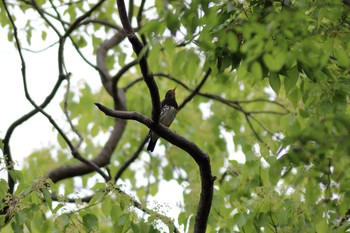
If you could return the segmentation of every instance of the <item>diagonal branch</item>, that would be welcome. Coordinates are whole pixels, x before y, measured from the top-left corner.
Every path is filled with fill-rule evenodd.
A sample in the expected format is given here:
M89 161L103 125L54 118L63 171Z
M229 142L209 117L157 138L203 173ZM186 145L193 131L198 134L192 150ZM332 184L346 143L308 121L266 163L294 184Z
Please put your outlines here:
M179 107L179 110L183 108L189 101L191 101L194 96L198 94L200 90L210 75L212 70L210 69L212 68L209 68L206 73L205 75L199 84L192 92L182 103Z
M208 155L200 149L197 145L172 131L168 128L160 124L155 124L151 119L144 116L136 112L118 111L110 109L96 102L96 106L103 112L107 115L117 118L128 120L135 120L145 125L160 136L168 141L174 145L182 149L188 153L195 161L199 167L201 180L201 191L200 198L195 221L194 232L199 233L205 232L210 211L213 195L213 185L216 178L212 176L211 170L210 159Z
M122 165L118 170L114 178L114 182L117 183L117 182L126 169L128 168L130 164L134 162L138 157L142 150L144 146L147 142L149 138L147 135L140 144L139 146L133 155L125 162Z
M145 82L149 90L151 96L152 102L152 118L154 122L159 122L160 110L160 99L157 85L154 79L153 74L149 71L146 57L142 54L146 48L138 38L132 28L127 15L125 4L123 0L117 0L117 4L120 18L127 37L132 45L134 51L140 59L139 63L142 75Z

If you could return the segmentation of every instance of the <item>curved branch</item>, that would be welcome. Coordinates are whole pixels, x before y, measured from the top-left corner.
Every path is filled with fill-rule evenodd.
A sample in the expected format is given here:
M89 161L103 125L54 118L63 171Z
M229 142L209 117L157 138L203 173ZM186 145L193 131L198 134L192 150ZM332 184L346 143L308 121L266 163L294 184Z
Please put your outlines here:
M111 80L111 76L108 71L106 64L106 59L108 50L112 48L124 40L125 36L124 32L122 31L118 31L113 37L108 40L104 41L98 49L96 55L96 59L97 67L99 67L99 71L102 83L107 92L112 96L113 94L113 88Z
M113 129L107 141L102 149L97 156L92 159L91 158L91 162L95 164L99 167L103 167L109 164L111 156L117 145L122 135L126 125L126 121L121 119L116 119L114 124ZM49 178L55 183L64 179L87 174L93 171L90 166L88 166L84 163L79 163L77 164L65 165L52 170L44 177ZM116 104L116 109L122 111L126 110L126 105L125 92L121 90L118 90L118 99L115 100Z
M125 34L123 30L119 30L112 38L102 43L98 49L96 57L97 66L96 67L99 72L103 86L106 90L113 98L114 104L114 108L118 110L126 110L126 102L124 90L119 90L116 86L117 82L113 80L120 78L118 77L113 79L109 73L106 64L107 51L124 40ZM107 141L102 149L97 156L90 161L99 167L103 167L109 164L111 156L117 145L124 131L126 125L126 121L120 119L116 119L111 133ZM51 179L55 183L63 179L87 174L93 171L90 167L83 163L78 163L80 164L67 165L59 167L49 172L46 177ZM70 28L78 27L80 24L77 19L75 23L72 24ZM120 76L125 72L123 68L118 74ZM96 9L98 4L102 4L103 1L101 1L93 7ZM69 35L69 30L68 28L65 35ZM84 22L82 19L80 16L80 22ZM92 9L88 12L92 13Z
M216 178L212 176L211 170L210 159L208 155L204 152L195 144L172 131L168 128L160 124L155 124L151 119L144 116L136 112L117 111L108 108L96 102L96 106L103 112L107 115L113 117L122 119L135 120L145 125L160 136L168 141L174 145L182 149L188 153L195 161L199 167L201 180L201 191L199 203L196 216L194 231L196 233L200 233L205 232L210 211L213 195L213 185Z
M139 62L138 59L136 59L124 65L112 79L112 84L113 86L117 85L117 84L119 80L125 72L129 71L128 70Z
M147 141L149 137L147 136L146 136L139 146L135 153L124 163L118 171L114 179L115 181L116 182L131 163L135 161L138 157L140 152L141 152L143 147ZM179 112L194 96L198 93L200 89L204 84L209 76L211 72L211 69L209 68L204 77L201 81L200 83L192 92L182 103L178 109Z
M127 37L132 45L134 51L140 59L139 65L145 82L149 90L151 96L152 102L152 118L154 122L159 122L160 110L160 99L157 85L154 79L153 74L149 71L147 62L146 58L143 54L145 47L137 37L135 33L132 28L127 15L125 4L123 0L117 0L117 4L120 18Z

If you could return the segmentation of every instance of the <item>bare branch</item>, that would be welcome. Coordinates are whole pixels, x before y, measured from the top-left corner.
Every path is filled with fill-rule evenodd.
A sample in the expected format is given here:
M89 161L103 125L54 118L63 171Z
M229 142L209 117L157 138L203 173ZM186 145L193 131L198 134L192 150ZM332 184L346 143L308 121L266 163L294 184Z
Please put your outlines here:
M117 84L119 80L126 71L128 71L128 70L139 62L138 59L136 59L132 61L127 64L124 65L113 78L112 84L113 86L117 85Z
M78 149L83 141L84 140L82 135L79 132L74 126L69 113L68 108L69 95L70 89L70 74L67 78L67 86L64 101L64 113L69 124L74 133L79 137L79 141L77 145L75 146L75 150L79 150Z
M152 118L154 122L159 122L160 110L160 99L157 85L154 79L153 75L149 70L147 61L145 56L143 56L139 58L140 60L139 64L145 82L149 90L151 96L152 102ZM141 41L137 37L130 24L127 14L125 4L123 0L117 0L117 4L120 17L122 24L129 41L132 45L133 49L137 56L141 56L142 52L145 48Z
M194 96L198 94L200 90L210 75L211 71L211 68L209 68L206 73L205 75L199 84L192 92L182 103L179 107L179 110L183 108L189 101L191 101Z

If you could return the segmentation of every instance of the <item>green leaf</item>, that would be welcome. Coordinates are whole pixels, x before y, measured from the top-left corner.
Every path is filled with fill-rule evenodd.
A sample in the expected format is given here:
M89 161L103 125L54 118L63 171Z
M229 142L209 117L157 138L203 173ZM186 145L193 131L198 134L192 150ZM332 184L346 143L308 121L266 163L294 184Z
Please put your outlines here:
M244 79L248 73L247 68L245 64L241 64L238 68L237 73L237 77L238 75L239 79Z
M239 228L240 227L241 227L245 225L247 221L247 218L245 214L239 213L234 216L235 222Z
M168 29L170 30L172 35L175 35L177 31L180 27L180 23L178 15L174 14L173 14L170 12L169 12L166 17L166 21Z
M296 88L296 84L299 77L299 73L298 68L299 67L295 66L293 67L287 71L287 77L284 78L284 84L286 92L286 93L290 93L289 92L292 88Z
M263 74L262 69L260 65L261 64L255 61L251 66L250 72L254 75L253 76L257 81L262 79L263 78Z
M78 42L77 40L77 44L79 48L83 48L87 46L87 43L84 37L82 36L80 36Z
M288 97L291 101L293 105L294 108L297 108L298 107L299 99L300 93L299 95L299 90L295 88L293 88L289 93Z
M63 206L64 208L64 205L60 203L52 210L52 213L56 214L58 210L60 210Z
M113 203L107 198L102 202L101 207L102 212L106 215L104 216L109 216L110 212L111 212L112 206Z
M60 134L57 134L57 142L58 142L60 147L62 148L66 148L67 146L65 140L63 138Z
M0 179L0 199L4 198L7 192L8 186L7 182L3 179Z
M159 34L163 33L165 29L165 25L164 21L154 20L150 20L152 21L147 22L141 29L139 33L141 33L139 34L145 33L149 34L153 32L155 33L159 33Z
M22 182L23 180L23 173L22 175L21 171L17 170L9 170L9 173L13 180L17 182Z
M42 190L44 198L47 204L52 211L52 204L51 193L46 189L44 189Z
M14 233L21 233L25 232L23 230L23 223L19 223L18 221L12 221L11 226L12 229Z
M269 76L269 83L271 87L278 96L279 94L279 92L281 84L280 78L278 74L273 72L271 72Z
M345 49L341 48L337 49L334 49L334 54L340 65L345 67L349 67L350 65L350 59L349 55Z
M320 220L317 224L316 222L316 232L319 233L325 233L329 232L328 229L329 229L329 225L326 220L326 218L322 218L321 221Z
M276 52L271 54L271 53L264 54L263 56L263 60L266 66L270 71L277 72L281 70L285 62L286 55L282 52L278 52L276 49Z
M42 31L41 36L42 40L45 41L47 37L47 32L46 31Z
M83 216L83 224L85 229L89 232L95 229L98 229L98 219L95 215L91 214L87 214Z
M131 228L133 231L133 233L141 233L141 231L139 227L137 227L139 226L133 223L131 223Z
M55 226L59 229L64 229L69 225L70 219L68 215L68 214L65 213L59 216L59 217L55 219Z
M4 140L0 139L0 150L3 151L4 145L3 141Z

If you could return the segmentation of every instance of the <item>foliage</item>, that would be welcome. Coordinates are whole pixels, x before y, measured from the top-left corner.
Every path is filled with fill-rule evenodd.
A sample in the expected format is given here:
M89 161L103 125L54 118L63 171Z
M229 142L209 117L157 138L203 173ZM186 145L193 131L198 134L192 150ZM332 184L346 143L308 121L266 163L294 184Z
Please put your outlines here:
M212 173L217 177L212 205L207 228L207 232L344 232L349 229L348 217L350 206L350 175L347 171L350 160L350 109L349 105L350 81L350 31L350 7L339 0L325 1L298 0L282 1L271 0L259 1L166 1L156 0L142 11L142 22L136 14L143 5L133 5L135 31L147 41L147 62L157 82L161 96L171 87L177 86L177 99L180 104L199 84L210 67L211 75L196 95L178 114L171 129L194 143L210 156ZM57 232L131 232L157 232L156 220L163 220L170 232L174 231L172 220L146 207L148 196L155 196L159 191L159 181L174 181L183 186L184 203L175 225L180 229L192 229L201 187L197 166L186 152L162 140L166 152L150 154L143 151L135 163L125 170L121 179L128 189L135 190L135 199L123 191L124 186L102 181L93 173L81 176L82 187L78 187L72 178L54 184L43 177L57 166L76 163L77 159L71 156L66 142L58 133L57 144L34 152L26 159L26 165L20 170L6 168L18 185L13 193L6 193L7 180L0 179L1 208L9 205L12 221L4 227L4 231ZM69 102L63 97L61 109L67 108L75 128L85 139L80 148L88 159L95 157L106 143L103 135L108 134L115 121L103 115L92 104L99 101L112 107L112 99L105 87L95 93L87 84L78 90L69 90ZM120 24L114 1L107 0L71 32L70 39L80 53L85 46L91 48L96 56L103 42L111 38ZM11 12L17 10L27 12L35 10L49 19L53 13L52 21L60 21L64 30L95 5L84 1L65 1L56 6L50 1L37 1L35 5L20 1L15 4L6 3ZM116 85L126 91L127 109L150 117L152 108L148 88L142 81L139 66L124 73ZM108 172L114 175L135 152L148 132L147 128L129 120L119 142L111 157ZM106 67L111 71L119 70L136 57L126 40L112 48L106 59ZM0 25L9 31L8 39L15 43L13 27L2 3L0 11ZM82 188L94 196L85 203L82 199L70 200ZM34 32L31 18L23 28L29 46ZM55 30L47 21L41 30L42 41ZM75 144L80 140L72 130L71 135ZM244 154L244 162L237 162L238 153ZM51 197L52 192L59 192L58 202ZM148 177L146 183L139 182L141 176ZM1 149L5 148L7 141L1 139ZM209 117L200 109L206 105ZM4 226L5 216L1 214L0 220ZM227 149L234 143L234 151ZM139 209L147 216L142 218Z

